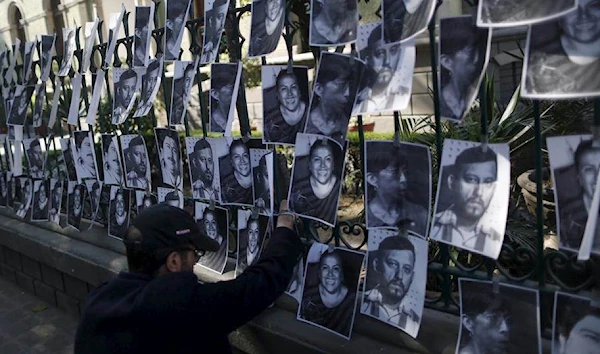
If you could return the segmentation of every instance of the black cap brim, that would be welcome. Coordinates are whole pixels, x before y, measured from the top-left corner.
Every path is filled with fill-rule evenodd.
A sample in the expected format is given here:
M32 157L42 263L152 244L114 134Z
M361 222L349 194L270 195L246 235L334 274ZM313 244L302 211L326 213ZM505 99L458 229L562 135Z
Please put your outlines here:
M220 247L219 243L200 231L198 233L194 233L189 236L190 239L197 249L213 252L218 251Z

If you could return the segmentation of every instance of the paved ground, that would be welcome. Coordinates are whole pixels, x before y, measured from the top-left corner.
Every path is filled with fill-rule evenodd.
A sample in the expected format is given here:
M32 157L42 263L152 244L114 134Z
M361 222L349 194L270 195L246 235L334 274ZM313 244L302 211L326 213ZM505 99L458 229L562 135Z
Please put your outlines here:
M8 281L0 276L0 353L5 354L36 353L73 354L73 341L78 321L73 317L25 292L15 284Z

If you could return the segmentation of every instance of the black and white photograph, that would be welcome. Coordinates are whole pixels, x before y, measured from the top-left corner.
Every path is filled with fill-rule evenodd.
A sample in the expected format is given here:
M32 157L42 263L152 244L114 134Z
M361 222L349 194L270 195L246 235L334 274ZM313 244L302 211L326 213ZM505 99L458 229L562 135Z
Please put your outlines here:
M46 88L46 84L45 83L41 84L36 84L34 89L35 95L34 103L33 118L33 127L36 128L42 126L42 120L43 108L45 104Z
M225 133L225 135L230 136L235 110L241 71L242 68L241 63L216 63L211 65L210 90L210 117L209 131L215 133Z
M84 30L84 34L85 42L84 50L82 54L82 63L80 69L80 73L85 74L89 70L90 66L92 50L96 42L97 32L99 21L99 17L96 17L93 22L86 22Z
M134 69L114 68L113 71L114 93L112 116L112 125L122 124L127 119L134 103L135 93L138 91L139 85L137 73Z
M123 20L124 15L126 11L124 4L122 4L121 9L119 13L111 13L109 19L108 26L109 30L108 35L108 41L107 39L108 46L106 50L104 64L104 68L106 69L113 64L113 56L115 49L117 40L119 35Z
M27 215L30 211L33 200L33 189L32 180L26 177L19 178L15 178L20 185L20 191L21 199L18 208L16 208L16 215L22 218L26 218Z
M152 107L160 86L163 70L163 63L162 59L152 59L149 64L145 69L145 73L142 74L141 79L141 96L136 110L134 113L134 117L142 117L147 115Z
M298 134L296 139L294 160L288 197L290 209L301 216L322 222L334 227L337 217L337 209L343 178L342 178L345 162L345 150L332 139L321 136L309 134Z
M600 346L600 309L596 306L592 306L592 301L588 298L557 291L555 293L552 350L552 354L590 353L597 353Z
M33 59L34 49L36 46L37 42L38 41L24 42L23 63L23 84L27 85L31 78Z
M253 205L253 195L252 190L253 180L250 157L250 153L248 145L240 138L236 139L225 137L227 138L213 139L211 146L217 151L213 151L214 156L218 156L219 172L221 191L221 202L228 205L233 204L251 206Z
M251 210L246 210L238 209L238 231L237 254L236 270L235 271L236 276L240 275L246 268L252 265L259 259L266 236L268 232L269 224L269 217L261 215L253 216Z
M170 0L166 9L165 35L164 60L171 61L178 60L181 48L181 44L185 26L190 6L192 0Z
M61 64L58 72L58 76L62 77L68 75L70 70L71 70L76 43L75 42L76 28L63 28L62 31L63 37L63 55Z
M9 170L6 174L7 188L7 207L12 208L14 207L15 199L16 183L16 179Z
M14 38L12 48L8 53L8 67L4 75L5 86L12 86L16 81L16 76L17 74L15 70L15 66L17 61L17 57L19 56L20 52L21 41L17 38Z
M200 230L202 231L212 239L219 243L219 249L214 252L207 251L200 259L198 264L203 267L218 273L222 275L226 265L229 245L229 232L228 228L229 224L228 211L226 208L216 207L211 208L209 204L199 202L195 202L195 219Z
M292 278L289 283L284 293L297 300L296 301L300 304L302 300L302 292L304 284L304 269L305 271L304 263L304 259L305 258L301 257L294 267Z
M51 178L50 181L50 194L49 219L50 221L56 223L54 224L60 225L60 218L62 201L63 191L63 180Z
M108 234L121 240L129 226L130 216L131 190L119 187L120 186L111 186L110 192L109 213L109 221Z
M56 34L49 35L41 35L41 54L40 61L41 81L45 82L48 80L52 66L52 61L53 53L55 45L56 38Z
M185 137L186 149L188 156L190 183L192 190L193 199L213 200L217 202L221 201L219 171L218 160L217 149L213 149L212 143L218 141L217 139L208 139L196 137Z
M360 82L353 109L352 115L371 113L398 111L404 110L408 105L411 97L413 75L416 58L416 50L413 42L396 43L384 44L380 22L359 26L357 44L360 56L366 63L364 72Z
M287 70L287 66L263 65L261 74L262 78L263 96L263 142L291 145L295 143L296 134L304 130L308 113L309 101L309 93L308 68L304 66L293 66L292 71Z
M181 151L178 131L166 128L154 128L155 135L162 178L162 183L173 187L179 189L183 188L183 166L181 158Z
M26 119L28 107L31 102L31 98L35 87L31 86L17 85L15 89L15 94L14 99L10 107L10 115L8 119L8 124L15 125L24 125Z
M423 312L427 277L428 243L425 239L414 235L400 235L397 231L387 230L371 230L369 234L365 286L362 300L361 313L379 320L402 330L414 338L417 336Z
M31 221L46 221L49 219L50 197L50 179L45 180L37 180L33 182L33 189L34 189L32 210L31 215Z
M495 259L499 256L502 247L507 218L510 188L509 144L483 144L475 142L450 139L445 139L443 149L433 220L429 237L434 240Z
M24 155L24 151L22 142L23 138L17 139L11 138L9 132L8 145L9 149L11 149L10 159L11 165L11 170L14 177L19 177L24 175L23 164L24 159L25 159Z
M81 106L81 91L86 89L82 87L82 80L83 76L79 73L75 73L74 77L71 80L71 85L72 89L68 114L67 124L72 125L78 125L79 119L79 114Z
M479 91L480 86L487 68L490 52L492 33L490 29L476 27L471 16L460 16L440 19L439 65L440 101L440 113L442 118L460 122L468 112Z
M366 224L367 228L390 228L405 229L426 238L429 223L431 192L431 159L429 147L420 144L404 143L397 145L391 141L365 141L365 154L366 158L365 167L365 192Z
M105 185L121 185L123 176L123 172L121 160L121 155L119 151L119 144L116 136L112 134L102 134L101 137L102 159L104 182Z
M61 148L63 161L64 165L64 169L66 176L69 181L77 181L77 174L75 164L75 158L74 160L75 153L73 150L72 142L70 138L62 138L58 141L60 141Z
M512 285L460 278L459 282L461 326L455 354L488 353L501 353L510 354L531 353L542 353L541 348L539 308L539 291Z
M343 144L345 139L351 114L358 89L359 81L365 66L362 60L347 55L336 53L330 53L325 51L321 53L321 58L314 83L313 91L306 126L304 132L308 134L314 134L323 135L335 139L339 144Z
M332 247L316 242L311 247L307 256L304 283L301 302L297 314L297 319L317 326L345 338L350 339L355 316L360 273L363 265L364 257L363 253L339 247Z
M183 209L184 205L184 197L182 192L172 188L158 187L157 190L157 197L158 203L164 203L178 208Z
M252 2L251 15L250 40L249 42L248 57L259 57L264 56L272 52L276 49L279 42L282 37L282 31L285 19L286 5L285 0L255 0Z
M145 190L151 188L151 167L149 161L147 149L143 136L141 135L131 134L133 135L123 135L119 136L121 145L123 160L125 168L125 185L129 188Z
M87 196L89 197L90 216L90 220L96 220L96 216L99 209L102 190L103 184L101 181L95 180L85 180L85 184L87 192ZM89 229L93 226L93 223L90 223Z
M9 189L8 185L7 176L10 172L11 171L0 171L0 207L7 207L8 205L8 195Z
M272 151L264 149L250 149L250 153L253 179L253 195L254 205L262 215L273 215L274 203L273 169L273 162L274 156Z
M582 243L584 233L596 186L600 160L600 147L595 147L591 135L573 135L569 136L547 137L547 146L551 172L554 185L554 194L556 206L556 222L560 248L575 252L578 252ZM596 237L592 245L592 253L600 254L600 238Z
M219 46L224 28L229 6L229 0L204 0L205 14L204 12L205 24L202 53L200 61L201 64L208 64L214 62L219 53Z
M193 61L175 61L174 70L174 77L172 81L172 93L169 118L169 126L179 125L183 125L191 90L196 74L198 60Z
M73 150L73 155L78 179L79 183L84 183L81 181L88 179L97 179L98 173L93 136L91 131L73 131L74 138L75 150Z
M150 193L148 192L150 191L135 190L136 203L137 207L137 214L141 213L144 209L150 206L154 205L158 203L156 196Z
M413 38L425 31L435 11L436 5L436 0L382 0L381 5L383 20L383 25L382 29L385 43L390 43L403 42Z
M44 172L46 157L45 144L40 142L40 139L36 138L23 139L23 143L26 154L29 167L29 174L32 179L40 179L44 178Z
M338 46L355 42L356 40L359 17L357 0L332 1L322 0L311 0L309 42L310 46Z
M92 95L87 112L86 123L90 125L95 125L100 101L103 90L104 85L104 81L106 73L103 69L97 68L95 73L91 74L95 76L93 88Z
M48 128L52 129L57 119L58 109L60 101L61 94L62 88L62 81L57 77L55 81L55 87L53 95L52 104L50 114L48 120Z
M136 6L135 11L134 49L133 66L136 67L148 67L149 52L151 36L154 20L155 3L150 1L150 6Z
M82 216L83 212L83 208L85 195L85 185L76 183L78 181L68 181L67 208L67 224L71 226L80 231L81 221Z
M516 26L529 25L549 20L558 17L574 10L579 0L555 0L551 1L539 0L482 0L478 2L477 17L477 27L512 27Z
M590 79L600 77L600 7L597 0L578 0L577 10L568 13L554 20L530 26L527 38L526 51L524 61L521 94L524 98L545 99L566 99L592 97L600 97L600 80Z

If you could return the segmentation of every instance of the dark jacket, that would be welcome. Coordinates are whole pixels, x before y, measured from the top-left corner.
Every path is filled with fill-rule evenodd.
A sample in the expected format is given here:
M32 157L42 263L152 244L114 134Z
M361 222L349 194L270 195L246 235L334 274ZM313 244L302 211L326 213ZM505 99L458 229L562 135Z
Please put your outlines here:
M292 276L293 269L304 247L294 232L286 228L277 228L269 244L259 261L234 280L203 284L199 283L193 272L177 272L155 278L137 273L122 272L116 278L93 291L86 300L75 340L75 353L93 354L98 353L230 353L231 349L227 337L229 333L252 319L274 302L284 291Z

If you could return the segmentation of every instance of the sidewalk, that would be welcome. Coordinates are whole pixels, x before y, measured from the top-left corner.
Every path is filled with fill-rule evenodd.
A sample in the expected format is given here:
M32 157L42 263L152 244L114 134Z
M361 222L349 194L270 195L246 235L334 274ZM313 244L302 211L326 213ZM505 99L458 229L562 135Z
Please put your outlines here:
M15 284L10 282L4 278L0 277L0 353L4 354L37 353L73 354L73 342L77 324L77 319L40 300L33 295L25 292Z

